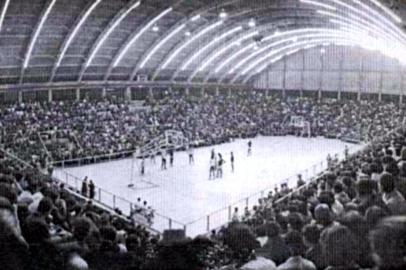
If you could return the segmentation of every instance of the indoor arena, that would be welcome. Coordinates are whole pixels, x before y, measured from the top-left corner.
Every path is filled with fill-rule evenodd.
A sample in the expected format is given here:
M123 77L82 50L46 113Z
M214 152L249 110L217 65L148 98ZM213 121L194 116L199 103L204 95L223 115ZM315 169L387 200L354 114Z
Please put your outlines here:
M406 269L406 99L406 2L400 0L33 0L0 0L0 269L11 270L363 270Z

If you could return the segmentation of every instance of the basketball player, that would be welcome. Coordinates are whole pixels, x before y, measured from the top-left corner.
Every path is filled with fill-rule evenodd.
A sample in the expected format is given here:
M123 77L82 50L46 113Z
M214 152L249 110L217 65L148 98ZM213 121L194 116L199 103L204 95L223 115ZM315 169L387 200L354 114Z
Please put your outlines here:
M165 152L162 152L161 155L161 170L165 170L167 169L166 164L166 157Z
M331 169L333 165L333 161L331 156L329 153L327 156L327 165L328 169Z
M145 161L144 156L141 161L141 171L140 172L141 176L144 176L145 174Z
M347 145L345 147L344 154L345 160L348 160L349 154L349 149Z
M167 152L169 153L170 163L170 167L173 167L174 157L174 151L175 150L171 149Z
M232 173L234 173L234 157L233 152L230 153L230 157L231 169Z
M152 153L150 156L150 160L152 164L155 164L156 162L155 157L155 153Z
M217 166L216 170L217 168L217 173L216 177L218 178L222 178L223 174L223 170L222 167L225 162L220 153L218 153L218 159Z
M215 179L216 175L216 167L217 163L216 156L214 152L214 149L213 149L211 154L210 163L209 176L209 180Z
M194 151L193 146L189 146L188 150L187 153L188 151L189 161L189 165L195 164L194 163Z
M251 156L252 152L252 144L251 139L248 143L248 156Z

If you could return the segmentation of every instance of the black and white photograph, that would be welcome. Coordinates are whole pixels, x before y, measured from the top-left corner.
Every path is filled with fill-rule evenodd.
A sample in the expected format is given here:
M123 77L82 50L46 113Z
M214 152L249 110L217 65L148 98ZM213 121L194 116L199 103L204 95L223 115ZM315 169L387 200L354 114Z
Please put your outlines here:
M406 0L0 0L0 270L406 270Z

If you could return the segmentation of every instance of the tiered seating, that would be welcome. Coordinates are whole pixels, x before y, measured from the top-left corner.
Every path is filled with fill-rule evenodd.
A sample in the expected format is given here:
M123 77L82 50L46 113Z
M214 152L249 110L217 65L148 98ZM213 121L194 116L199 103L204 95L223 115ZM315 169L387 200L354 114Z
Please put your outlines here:
M123 137L124 131L129 131L135 143L144 140L149 136L164 131L167 125L182 131L189 139L204 140L208 145L236 136L248 136L258 133L273 134L267 127L281 124L287 113L304 116L311 123L314 134L327 136L333 134L338 137L354 133L361 134L364 140L375 138L367 148L335 166L311 183L299 183L300 188L286 187L271 192L252 209L235 209L232 222L209 236L188 239L180 234L176 239L160 239L143 228L95 206L91 201L72 195L65 187L34 169L3 154L0 159L0 265L5 269L220 269L254 269L260 265L266 265L266 269L300 269L334 269L405 269L406 250L404 240L406 229L406 130L401 128L403 109L391 103L383 103L327 100L319 102L308 99L281 100L254 94L250 96L234 96L226 98L206 97L198 102L185 98L164 100L156 109L152 115L146 112L132 114L126 109L126 105L107 103L52 104L50 112L38 105L19 105L2 111L3 126L7 132L5 138L21 127L49 128L50 123L59 129L67 128L80 133L80 144L84 150L93 152L125 149L130 137ZM26 153L6 141L2 141L19 156L27 157ZM114 147L103 149L103 144L114 142ZM88 126L89 119L98 124ZM394 129L389 135L376 139ZM26 160L32 162L32 156Z

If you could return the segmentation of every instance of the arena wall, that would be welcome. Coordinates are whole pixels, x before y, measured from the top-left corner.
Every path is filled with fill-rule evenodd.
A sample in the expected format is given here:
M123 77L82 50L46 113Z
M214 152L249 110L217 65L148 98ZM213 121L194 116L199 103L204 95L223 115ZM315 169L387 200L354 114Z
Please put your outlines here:
M332 46L326 47L319 47L308 50L303 50L295 54L285 58L271 66L264 72L257 76L253 82L254 87L258 89L295 90L333 92L348 92L364 94L378 94L403 95L406 82L405 67L400 64L399 61L374 52L352 47Z

